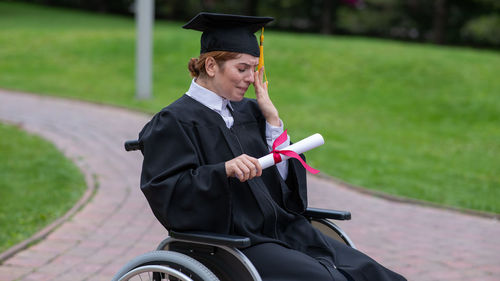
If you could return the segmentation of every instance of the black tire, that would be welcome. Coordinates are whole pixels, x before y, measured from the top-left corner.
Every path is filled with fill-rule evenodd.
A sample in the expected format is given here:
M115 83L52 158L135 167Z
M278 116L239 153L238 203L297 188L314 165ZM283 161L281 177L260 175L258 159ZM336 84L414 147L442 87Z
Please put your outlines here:
M160 274L167 274L176 277L178 280L187 281L191 280L196 281L220 281L209 269L199 262L188 256L180 253L167 251L154 251L139 256L135 258L122 267L118 273L113 277L112 281L135 280L130 278L139 274L149 273L149 277L157 278ZM183 278L184 275L190 278Z

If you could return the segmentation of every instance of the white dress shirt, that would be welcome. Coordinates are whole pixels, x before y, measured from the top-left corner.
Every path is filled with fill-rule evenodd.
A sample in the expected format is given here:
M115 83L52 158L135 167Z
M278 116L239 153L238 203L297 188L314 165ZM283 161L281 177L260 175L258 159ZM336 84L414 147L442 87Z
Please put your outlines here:
M228 129L232 127L234 123L234 119L231 112L233 109L230 101L203 87L196 83L194 78L189 89L185 94L221 115ZM270 152L272 149L272 145L276 138L284 132L283 123L280 118L280 127L273 126L266 122L266 141ZM288 174L288 161L283 161L276 165L280 174L283 179L286 179ZM277 147L277 149L281 149L289 145L290 145L290 138L287 134L287 140Z

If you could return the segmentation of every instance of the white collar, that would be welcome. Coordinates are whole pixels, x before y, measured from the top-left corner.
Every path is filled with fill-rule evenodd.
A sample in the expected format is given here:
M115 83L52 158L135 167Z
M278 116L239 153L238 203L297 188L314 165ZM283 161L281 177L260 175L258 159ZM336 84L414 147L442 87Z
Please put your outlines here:
M229 100L224 98L209 90L196 83L194 78L189 89L185 94L206 106L211 109L216 111L220 113L224 109L228 106L232 110L233 110L232 106Z

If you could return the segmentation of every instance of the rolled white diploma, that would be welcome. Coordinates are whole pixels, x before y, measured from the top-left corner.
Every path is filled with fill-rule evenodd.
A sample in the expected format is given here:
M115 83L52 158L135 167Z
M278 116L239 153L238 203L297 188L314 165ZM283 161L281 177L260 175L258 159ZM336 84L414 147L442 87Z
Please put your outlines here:
M324 144L324 139L320 134L316 133L316 134L310 136L298 142L279 150L290 150L300 154L317 147ZM258 159L258 160L262 167L262 169L265 169L276 164L274 161L273 154L271 153L269 154ZM283 162L291 157L285 155L280 154Z

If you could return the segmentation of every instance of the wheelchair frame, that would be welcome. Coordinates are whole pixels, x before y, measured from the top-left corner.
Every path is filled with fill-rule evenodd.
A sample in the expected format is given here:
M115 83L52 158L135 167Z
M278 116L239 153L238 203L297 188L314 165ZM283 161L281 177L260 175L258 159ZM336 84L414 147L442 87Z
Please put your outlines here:
M168 280L197 281L262 281L261 277L251 262L240 250L251 245L250 239L246 237L203 232L185 232L169 231L169 236L158 245L156 250L136 257L120 269L111 281L120 281L129 280L136 275L147 272L150 280L164 280L163 277L169 276ZM312 225L327 235L353 248L356 246L342 229L330 220L351 220L351 213L346 211L329 210L314 208L308 208L303 215L310 221ZM125 141L125 151L141 150L142 144L137 140Z

